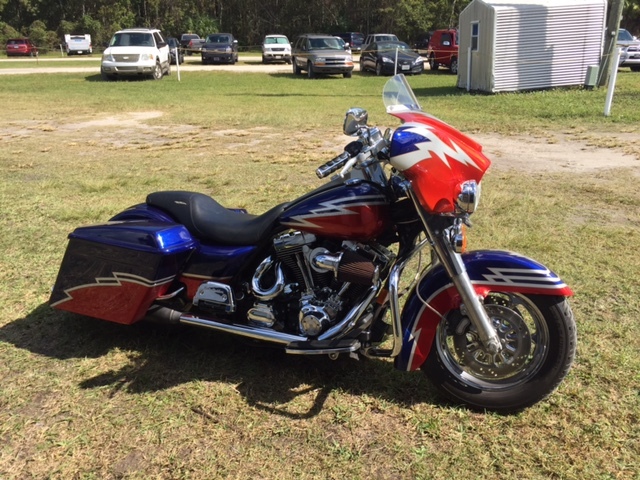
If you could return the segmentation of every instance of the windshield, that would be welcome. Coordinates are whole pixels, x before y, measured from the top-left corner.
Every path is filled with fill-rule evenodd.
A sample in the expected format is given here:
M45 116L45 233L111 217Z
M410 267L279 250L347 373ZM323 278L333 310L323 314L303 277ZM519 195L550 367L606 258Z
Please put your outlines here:
M310 49L319 50L327 50L344 49L343 45L344 41L335 37L325 37L321 38L311 38L309 41Z
M286 37L266 37L264 43L267 44L289 44L288 38Z
M396 50L407 51L413 51L406 43L402 42L388 42L382 43L378 42L378 51L391 51L395 52Z
M383 102L388 113L394 112L411 110L412 111L423 111L406 79L403 74L397 74L387 81L383 89Z
M620 29L618 33L618 40L621 41L628 41L630 42L634 40L634 38L628 31L624 29Z
M209 35L206 40L206 43L231 43L230 37L226 35Z
M110 46L146 46L153 47L154 45L153 36L149 33L144 33L137 32L133 33L116 33L110 42Z

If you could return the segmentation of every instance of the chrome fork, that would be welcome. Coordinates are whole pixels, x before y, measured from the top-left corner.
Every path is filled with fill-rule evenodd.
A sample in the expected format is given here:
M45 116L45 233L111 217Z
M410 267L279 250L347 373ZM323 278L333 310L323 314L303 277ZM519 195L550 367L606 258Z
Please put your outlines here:
M440 231L434 231L431 227L418 200L410 186L406 190L413 202L425 228L426 233L431 242L436 254L460 295L470 321L476 329L483 345L488 352L494 354L502 351L502 345L499 337L483 305L475 291L460 255L455 250L446 230Z

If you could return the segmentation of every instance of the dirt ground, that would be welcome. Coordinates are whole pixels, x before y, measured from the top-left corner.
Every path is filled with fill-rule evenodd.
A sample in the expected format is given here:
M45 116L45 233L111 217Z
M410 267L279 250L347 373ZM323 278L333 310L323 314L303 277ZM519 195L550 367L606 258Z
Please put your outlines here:
M590 172L601 171L613 168L631 168L635 175L640 175L640 157L634 149L625 148L625 145L640 145L640 133L610 133L606 135L609 144L614 146L605 147L595 146L592 138L598 138L601 142L605 135L591 133L587 139L579 139L566 134L556 134L552 138L544 137L505 136L492 134L472 134L471 137L482 145L485 153L492 160L494 168L525 170L531 172ZM91 129L98 138L106 139L114 131L113 127L126 125L131 139L138 139L146 134L153 138L162 138L160 130L170 128L163 126L151 126L146 121L163 116L161 111L123 113L118 115L107 115L87 121L56 126L59 131L67 133L87 129ZM332 149L339 153L341 147L350 141L350 137L338 135L333 142L325 142L326 156L335 154ZM244 132L250 134L260 143L261 131ZM122 138L122 130L118 129L119 134L114 141L127 143L126 139ZM190 126L170 126L172 131L179 129L189 131Z
M488 135L470 135L483 146L485 153L493 162L494 168L505 168L522 169L535 172L551 171L558 172L589 172L614 168L632 168L635 175L640 175L640 146L640 132L631 133L627 132L602 134L591 131L589 135L581 137L559 133L551 137L535 137ZM145 130L161 128L148 126L145 120L162 115L162 112L137 112L99 118L86 122L61 126L62 131L89 128L101 130L107 135L112 131L112 125L126 125L133 130ZM241 62L235 65L202 66L197 57L188 57L180 67L182 71L217 70L255 72L291 72L291 66L287 64L262 65L260 57L243 57ZM17 74L87 72L97 72L95 66L87 67L55 67L56 62L67 61L67 57L40 59L41 67L0 69L0 75ZM80 57L78 64L97 60L90 57ZM336 149L341 147L341 140L337 140ZM173 74L176 75L176 66L172 66Z

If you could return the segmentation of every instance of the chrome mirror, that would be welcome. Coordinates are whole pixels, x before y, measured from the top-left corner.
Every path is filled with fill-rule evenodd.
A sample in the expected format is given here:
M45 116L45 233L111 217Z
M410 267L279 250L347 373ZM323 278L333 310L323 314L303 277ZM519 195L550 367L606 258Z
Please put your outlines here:
M361 108L350 108L346 113L343 128L343 132L347 135L354 136L361 128L366 127L368 119L368 115L367 111Z

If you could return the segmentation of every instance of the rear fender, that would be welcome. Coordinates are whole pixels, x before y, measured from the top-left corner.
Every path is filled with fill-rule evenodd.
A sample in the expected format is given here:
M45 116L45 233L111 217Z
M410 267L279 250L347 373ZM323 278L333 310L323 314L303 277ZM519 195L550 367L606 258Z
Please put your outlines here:
M145 203L132 206L112 217L109 221L136 221L145 220L157 222L163 222L175 224L176 220L163 211L150 206Z
M438 325L442 317L452 310L458 309L461 303L460 295L442 266L437 266L426 273L412 292L406 302L401 317L403 341L401 352L396 358L395 367L401 370L416 370L423 364L429 354ZM493 291L508 292L516 292L524 294L563 296L572 296L573 292L556 274L541 264L529 258L511 252L487 250L480 250L463 254L462 259L477 294L483 298ZM422 298L428 305L424 305Z

